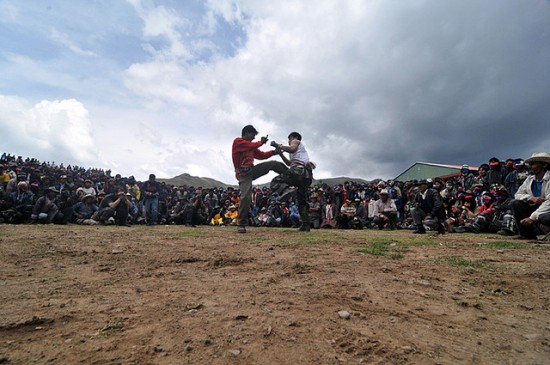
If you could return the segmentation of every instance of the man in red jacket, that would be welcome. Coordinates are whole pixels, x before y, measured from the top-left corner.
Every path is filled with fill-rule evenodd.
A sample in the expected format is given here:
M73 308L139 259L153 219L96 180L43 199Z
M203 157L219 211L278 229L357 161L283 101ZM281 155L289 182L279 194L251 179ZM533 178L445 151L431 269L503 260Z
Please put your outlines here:
M248 222L250 208L252 197L252 184L253 180L265 175L270 171L274 171L278 174L283 173L287 168L283 163L275 161L269 161L254 165L254 159L262 160L267 159L279 153L275 150L265 152L258 149L268 141L268 137L261 137L261 141L252 142L259 132L251 125L247 125L242 130L242 137L238 137L233 141L232 152L232 158L235 169L236 177L239 183L241 198L239 206L239 216L238 233L246 233L246 226Z

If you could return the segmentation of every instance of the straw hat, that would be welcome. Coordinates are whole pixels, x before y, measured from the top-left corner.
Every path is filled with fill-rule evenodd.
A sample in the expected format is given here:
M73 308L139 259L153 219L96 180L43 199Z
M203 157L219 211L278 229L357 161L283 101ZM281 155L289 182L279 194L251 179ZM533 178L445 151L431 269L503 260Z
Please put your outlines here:
M525 160L525 163L540 162L550 164L550 153L543 152L539 152L537 153L533 153L532 156Z

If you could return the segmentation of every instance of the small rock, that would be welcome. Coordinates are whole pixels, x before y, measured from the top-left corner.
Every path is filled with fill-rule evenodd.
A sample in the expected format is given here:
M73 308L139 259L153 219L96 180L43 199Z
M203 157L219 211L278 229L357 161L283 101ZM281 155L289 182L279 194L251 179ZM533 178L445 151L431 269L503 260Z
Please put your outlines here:
M163 352L165 350L162 347L157 345L157 346L154 347L154 352L159 353L159 352Z
M272 332L272 329L270 325L266 330L265 336L270 336Z
M116 250L112 250L111 253L114 254L121 254L125 251L121 250L120 250L114 249Z
M184 347L184 351L187 352L189 352L193 350L193 347L191 345L187 345Z
M523 336L525 339L529 340L533 340L538 338L540 336L537 334L527 334Z
M239 350L229 350L228 353L233 356L236 357L239 355L240 355L241 351Z
M338 312L338 316L342 319L349 320L351 316L351 314L347 311L343 310Z
M404 353L408 354L412 352L413 352L413 348L410 346L402 346L402 351L403 349Z

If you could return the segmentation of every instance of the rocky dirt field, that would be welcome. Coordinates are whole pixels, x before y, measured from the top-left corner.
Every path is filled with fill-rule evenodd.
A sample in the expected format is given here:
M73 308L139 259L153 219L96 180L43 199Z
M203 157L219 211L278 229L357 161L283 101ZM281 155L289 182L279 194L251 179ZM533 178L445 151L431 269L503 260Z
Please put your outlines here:
M447 364L550 364L550 243L515 242L491 235L414 235L409 231L359 231L325 230L302 234L289 229L250 228L248 233L240 236L233 227L197 227L166 226L148 227L15 226L0 225L0 364Z

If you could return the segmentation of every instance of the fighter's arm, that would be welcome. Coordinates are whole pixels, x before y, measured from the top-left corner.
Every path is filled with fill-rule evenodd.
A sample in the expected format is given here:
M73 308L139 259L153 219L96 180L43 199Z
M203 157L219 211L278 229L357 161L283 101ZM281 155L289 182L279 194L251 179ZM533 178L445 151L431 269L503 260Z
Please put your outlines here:
M288 166L290 166L290 161L281 151L279 154L284 163Z
M289 146L286 146L281 144L278 146L282 151L290 153L295 153L297 150L300 143L300 140L296 139L294 139L290 142Z

